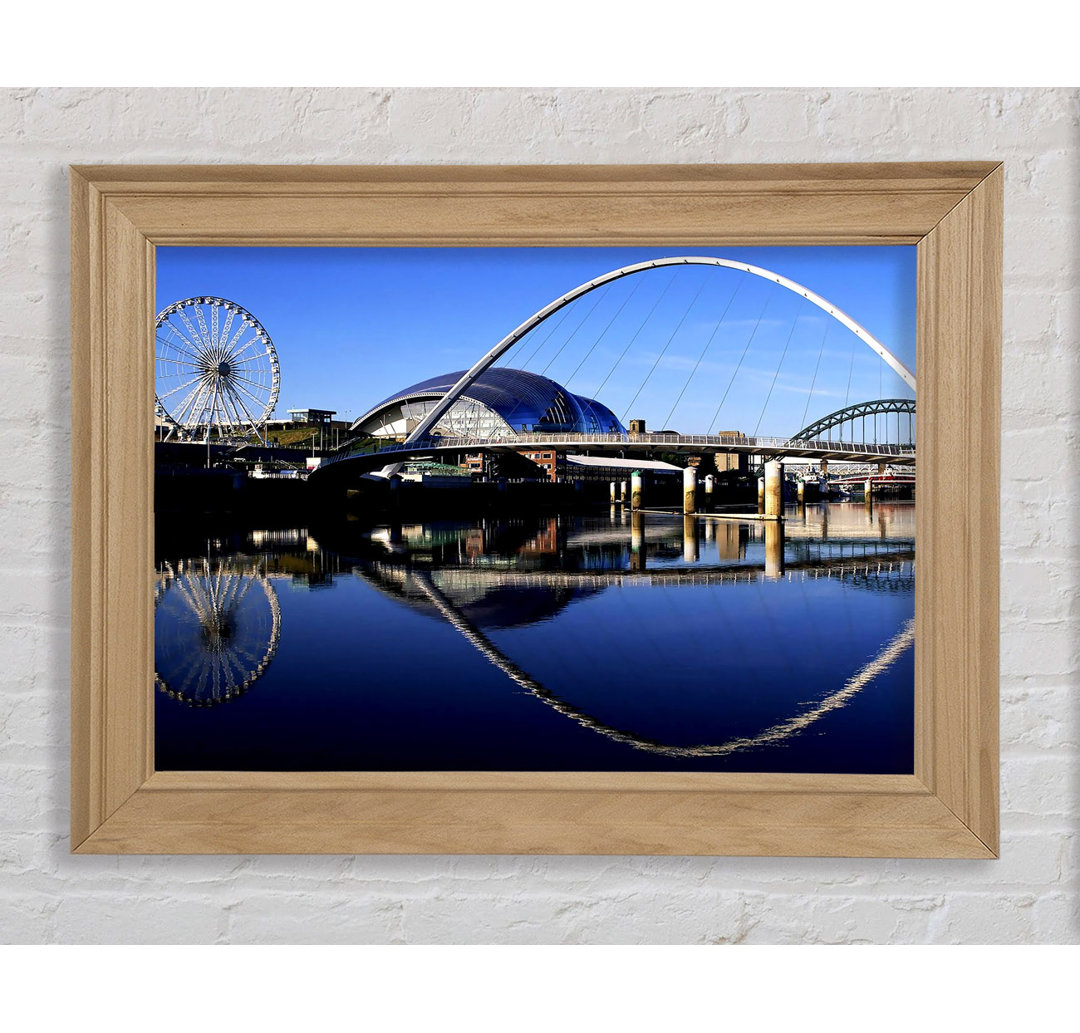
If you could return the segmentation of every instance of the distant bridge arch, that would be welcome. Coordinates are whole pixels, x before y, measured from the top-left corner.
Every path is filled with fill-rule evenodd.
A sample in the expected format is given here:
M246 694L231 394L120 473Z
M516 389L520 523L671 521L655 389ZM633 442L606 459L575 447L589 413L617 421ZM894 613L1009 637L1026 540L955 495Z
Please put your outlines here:
M821 440L828 431L845 423L851 423L858 419L881 414L908 414L914 417L916 410L915 399L903 399L895 398L869 401L848 406L821 418L793 435L791 441L810 441Z
M465 373L417 425L406 439L406 443L424 439L445 413L480 375L528 333L555 313L580 297L606 284L627 276L657 268L685 265L713 266L734 269L769 280L801 296L827 313L849 329L896 372L913 391L917 388L914 373L863 327L831 303L804 286L775 272L734 260L700 256L680 256L659 259L624 266L580 285L535 313L492 348Z

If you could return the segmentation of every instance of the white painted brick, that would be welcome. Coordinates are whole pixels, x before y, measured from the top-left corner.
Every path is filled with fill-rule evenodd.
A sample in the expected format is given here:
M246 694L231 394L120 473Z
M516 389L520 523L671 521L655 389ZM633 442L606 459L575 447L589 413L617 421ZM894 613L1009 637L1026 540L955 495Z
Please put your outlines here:
M296 893L283 888L277 892L247 895L228 907L226 914L228 941L233 943L280 944L332 944L405 943L402 901L389 896L378 896L368 891L358 891L338 883L332 891Z
M124 891L96 892L90 889L63 894L50 919L55 925L56 942L75 944L128 944L215 943L224 931L226 923L226 911L220 902L166 887L134 899Z
M845 894L818 893L807 899L793 900L766 896L754 915L744 942L752 944L836 944L871 943L892 944L933 942L933 925L939 920L944 900L941 895L915 896L855 897Z
M1080 768L1080 750L1051 748L1045 752L1019 757L1007 757L1002 768L1002 812L1014 815L1036 816L1040 818L1061 817L1062 825L1077 808L1077 787L1072 773ZM1044 730L1046 735L1053 735L1054 728Z
M1026 944L1039 942L1036 932L1036 919L1035 906L1039 897L1034 893L993 893L966 892L956 894L948 899L939 934L940 942L970 944Z
M1001 712L1001 738L1015 747L1045 750L1080 747L1080 714L1068 706L1073 689L1054 685L1048 688L1026 688L1014 692L1004 691ZM1032 791L1039 793L1042 783L1037 780L1030 783ZM1057 755L1049 762L1062 768L1062 758Z
M1077 798L1080 568L1080 470L1080 357L1078 110L1074 91L1037 89L734 89L262 90L0 89L0 412L22 414L16 427L5 421L8 456L0 468L0 761L0 940L7 942L441 942L1060 943L1080 940L1080 802ZM70 486L67 164L123 162L639 162L941 160L1002 159L1006 170L1002 534L1002 860L983 862L756 858L70 857L67 836L68 651Z

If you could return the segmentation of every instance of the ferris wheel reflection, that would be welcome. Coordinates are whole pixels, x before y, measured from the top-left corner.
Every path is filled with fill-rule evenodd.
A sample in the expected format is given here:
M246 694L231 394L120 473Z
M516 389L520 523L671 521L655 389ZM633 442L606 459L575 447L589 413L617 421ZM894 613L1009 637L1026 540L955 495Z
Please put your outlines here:
M275 655L280 638L281 616L276 591L258 567L196 559L164 564L158 569L155 591L155 685L166 695L191 707L212 707L242 695L265 671Z

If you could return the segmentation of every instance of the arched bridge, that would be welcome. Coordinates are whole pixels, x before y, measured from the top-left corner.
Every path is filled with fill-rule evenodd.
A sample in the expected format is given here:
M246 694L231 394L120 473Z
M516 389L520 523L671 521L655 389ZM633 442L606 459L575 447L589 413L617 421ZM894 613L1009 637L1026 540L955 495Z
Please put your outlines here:
M737 261L713 257L679 256L627 265L581 284L537 311L495 345L456 380L410 429L402 442L370 453L357 454L346 452L326 458L313 476L321 478L326 470L347 462L350 470L391 475L410 459L483 451L494 452L542 448L627 458L668 453L691 455L718 453L753 455L765 459L831 460L858 463L914 464L913 425L914 400L886 399L845 407L809 425L792 437L784 438L742 434L606 433L537 432L535 428L488 437L448 436L440 421L492 365L546 320L581 297L615 281L657 269L685 266L700 266L732 269L776 284L820 309L860 340L914 392L916 385L914 373L862 325L808 288L774 272ZM879 443L875 421L872 442L867 441L865 419L892 415L909 417L908 443ZM659 353L633 399L639 398L661 358ZM831 441L833 429L853 428L847 440ZM737 374L756 331L756 325L734 370ZM766 409L779 373L779 366L764 401ZM864 432L860 441L855 439L854 426L861 420ZM730 382L717 407L718 414L731 388ZM627 344L615 364L626 354ZM681 319L670 337L679 331Z
M849 441L854 441L854 423L861 420L863 431L861 440L866 441L865 422L868 416L874 420L875 435L876 440L876 417L896 414L898 429L902 418L905 414L908 419L908 442L914 442L914 420L916 409L915 399L893 398L869 401L851 405L831 413L809 425L794 435L792 440L808 442L825 438L832 440L831 431L840 427L839 439L843 441L843 426L850 425L853 431L849 436ZM898 439L904 436L898 431Z

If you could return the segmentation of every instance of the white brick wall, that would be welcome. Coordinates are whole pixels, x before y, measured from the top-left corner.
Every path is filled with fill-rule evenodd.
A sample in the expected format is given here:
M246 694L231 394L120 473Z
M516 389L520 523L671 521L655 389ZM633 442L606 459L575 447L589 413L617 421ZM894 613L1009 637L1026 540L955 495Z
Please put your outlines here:
M0 400L5 448L0 468L0 766L0 942L434 942L1073 943L1080 940L1080 718L1077 698L1080 519L1077 463L1080 311L1077 217L1080 212L1080 104L1074 91L1021 89L905 90L202 90L7 89L0 93ZM523 858L503 857L210 858L71 857L68 852L69 398L68 394L68 163L806 162L999 159L1006 163L1002 561L1002 859L996 862L794 859Z

